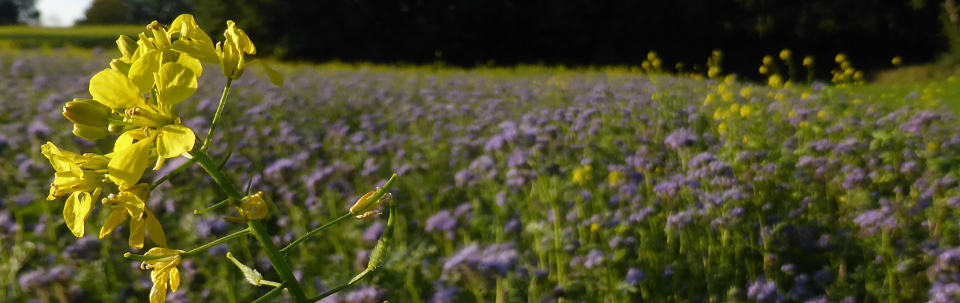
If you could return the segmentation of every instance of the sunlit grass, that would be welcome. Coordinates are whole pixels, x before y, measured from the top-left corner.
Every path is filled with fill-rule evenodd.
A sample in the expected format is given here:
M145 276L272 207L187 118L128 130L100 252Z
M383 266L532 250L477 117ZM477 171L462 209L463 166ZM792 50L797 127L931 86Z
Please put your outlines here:
M56 28L25 26L17 26L0 26L0 46L7 47L34 47L45 46L56 47L69 45L87 47L112 46L119 33L133 37L144 30L142 25L96 25Z

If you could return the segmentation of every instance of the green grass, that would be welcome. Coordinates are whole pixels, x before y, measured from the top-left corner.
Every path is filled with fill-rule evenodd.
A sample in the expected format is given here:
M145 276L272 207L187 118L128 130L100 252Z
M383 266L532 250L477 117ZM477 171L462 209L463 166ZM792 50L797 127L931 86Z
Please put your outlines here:
M51 47L73 46L84 47L106 47L113 46L119 34L135 37L145 29L140 25L90 25L65 28L50 28L26 26L0 26L0 46L16 48Z

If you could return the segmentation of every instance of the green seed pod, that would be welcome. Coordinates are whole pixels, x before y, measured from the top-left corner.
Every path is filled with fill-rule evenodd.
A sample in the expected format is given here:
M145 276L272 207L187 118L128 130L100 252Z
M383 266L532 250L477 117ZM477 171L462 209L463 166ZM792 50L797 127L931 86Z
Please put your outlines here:
M391 203L389 211L389 215L387 225L383 234L378 241L378 242L371 254L367 267L368 270L375 270L381 267L384 262L384 260L389 249L390 243L392 240L393 229L396 213L396 207Z

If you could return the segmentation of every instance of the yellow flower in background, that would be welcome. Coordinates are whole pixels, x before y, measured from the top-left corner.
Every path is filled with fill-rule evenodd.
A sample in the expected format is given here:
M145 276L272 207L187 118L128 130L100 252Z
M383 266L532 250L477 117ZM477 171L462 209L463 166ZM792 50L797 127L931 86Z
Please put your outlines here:
M790 59L791 57L791 50L787 49L782 49L779 54L779 58L784 61L786 61Z
M150 188L149 184L142 183L128 188L121 187L120 193L111 195L103 199L103 205L112 207L112 210L100 231L99 238L102 239L111 233L121 224L130 219L130 234L128 239L128 243L132 248L141 249L144 245L144 241L147 236L157 245L161 247L166 247L167 243L164 231L158 220L152 212L144 207L149 196Z
M835 62L838 63L846 62L847 60L846 54L840 53L835 56Z
M745 98L749 99L752 94L752 92L751 88L747 87L741 89L740 93L743 98Z
M572 182L575 184L583 184L590 180L590 175L592 171L592 167L590 165L586 165L581 167L574 169L572 173Z
M743 117L745 118L750 116L753 112L753 107L749 105L745 105L741 107L739 112L741 117Z
M776 74L769 76L768 83L768 85L771 87L777 88L783 85L783 80L781 76Z
M898 56L894 57L891 60L892 65L897 66L899 66L903 64L903 60L902 57Z
M808 67L812 67L814 63L814 58L811 56L807 56L803 59L802 64L803 66Z
M176 250L158 247L149 250L144 256L149 257L160 257L157 259L142 262L140 266L142 270L151 270L151 278L153 285L150 294L150 303L161 303L165 302L168 288L172 292L176 292L180 284L180 274L177 267L182 263L182 258L183 250Z
M773 57L769 55L767 55L763 57L762 62L763 65L772 65L773 63Z
M623 180L623 173L615 170L611 171L608 175L608 182L611 187L614 187L620 184Z

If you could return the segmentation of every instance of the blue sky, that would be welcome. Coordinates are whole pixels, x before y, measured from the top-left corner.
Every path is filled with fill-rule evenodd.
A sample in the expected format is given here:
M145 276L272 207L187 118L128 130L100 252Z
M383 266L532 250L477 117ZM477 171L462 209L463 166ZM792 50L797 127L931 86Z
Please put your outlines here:
M40 22L42 26L72 26L76 20L83 17L86 10L94 0L39 0L36 4L37 8L40 12Z

